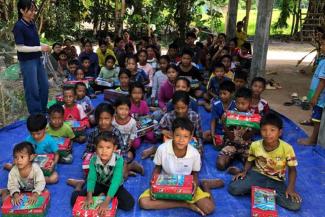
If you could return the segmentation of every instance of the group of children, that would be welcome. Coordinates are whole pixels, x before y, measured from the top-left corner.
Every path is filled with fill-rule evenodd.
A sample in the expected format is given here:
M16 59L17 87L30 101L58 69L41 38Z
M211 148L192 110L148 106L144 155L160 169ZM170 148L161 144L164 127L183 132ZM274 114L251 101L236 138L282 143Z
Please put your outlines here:
M249 59L246 41L240 48L236 47L236 40L230 40L235 44L233 49L225 49L226 37L222 34L211 44L204 45L203 49L198 49L193 43L196 35L189 32L186 46L179 57L177 45L173 43L169 48L168 55L156 56L155 46L142 47L135 56L126 56L122 64L122 53L125 52L122 38L117 44L115 55L108 54L98 76L110 82L117 78L119 85L115 90L129 94L118 98L113 102L103 102L95 108L89 98L92 93L87 92L87 87L82 78L74 87L68 86L63 89L63 105L55 104L48 109L48 118L44 115L31 115L26 122L30 135L25 141L16 145L13 152L14 160L13 164L6 164L6 168L10 170L8 181L8 190L2 190L3 200L9 195L13 197L13 204L20 203L19 194L27 190L34 193L30 202L34 203L39 194L45 189L45 183L53 184L59 181L59 174L53 171L50 176L44 177L38 165L32 162L36 154L55 154L54 163L72 163L72 154L64 157L58 155L58 144L53 137L64 137L80 143L86 142L84 156L93 153L89 166L89 173L85 180L68 179L67 183L75 188L70 200L72 207L78 196L86 196L85 206L92 204L94 196L105 195L105 200L99 205L98 212L103 214L114 196L118 198L118 208L131 211L135 202L134 197L122 185L129 177L147 172L140 163L134 160L138 150L145 141L154 145L141 153L142 160L151 156L155 165L152 176L159 174L176 175L192 175L194 179L194 198L190 201L153 200L148 189L139 196L140 207L144 209L165 209L181 207L188 208L202 215L211 214L215 208L215 202L210 190L225 185L221 179L199 179L205 144L210 143L220 151L216 157L216 168L221 171L226 170L231 174L235 175L233 180L228 186L229 193L233 195L249 194L251 186L256 185L275 189L277 193L276 200L279 205L291 210L300 210L301 198L295 191L296 171L297 162L293 148L281 139L282 129L282 120L270 110L267 102L260 97L266 86L265 78L255 77L251 83L247 84L247 72L245 66ZM226 111L234 111L246 114L258 114L262 116L260 131L252 128L226 125ZM71 60L68 65L69 76L78 78L78 73L97 77L96 71L92 71L89 59L86 54L90 53L91 43L86 41L84 54L79 67L77 60ZM157 128L151 129L139 137L138 133L139 117L148 116L158 122ZM198 106L203 105L206 110L211 113L211 129L203 133ZM211 65L210 73L205 73L199 70L201 62L194 63L193 60L199 61L204 50L211 53L209 62L205 62L204 69ZM231 165L234 160L240 160L245 166L241 170ZM89 130L78 131L73 122L77 122ZM106 54L107 45L101 43L99 52ZM289 183L285 184L286 171L289 167ZM243 61L238 64L234 62L232 55ZM263 136L261 140L254 141L259 134ZM221 139L218 143L217 137Z

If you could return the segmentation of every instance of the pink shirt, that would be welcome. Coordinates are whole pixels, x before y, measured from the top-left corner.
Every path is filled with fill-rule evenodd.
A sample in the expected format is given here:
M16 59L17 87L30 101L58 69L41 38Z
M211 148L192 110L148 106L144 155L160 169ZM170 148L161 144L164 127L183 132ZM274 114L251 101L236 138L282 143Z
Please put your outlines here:
M174 84L173 84L168 80L166 80L161 86L159 90L158 100L158 104L161 109L164 109L169 100L172 99L175 89Z
M152 86L154 71L152 67L149 63L146 63L146 65L142 66L138 63L138 68L144 70L148 77L150 82L148 85L149 87L153 87Z
M143 116L149 114L149 108L146 102L147 101L141 100L139 106L138 106L132 102L131 101L131 106L130 113L132 114L136 114L140 116Z

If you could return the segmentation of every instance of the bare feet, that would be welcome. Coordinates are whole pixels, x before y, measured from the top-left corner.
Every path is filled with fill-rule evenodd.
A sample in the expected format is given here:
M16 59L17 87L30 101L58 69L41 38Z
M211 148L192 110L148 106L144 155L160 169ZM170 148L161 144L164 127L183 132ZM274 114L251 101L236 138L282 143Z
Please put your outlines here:
M12 169L13 165L14 164L9 163L5 163L7 164L4 164L3 168L8 171L10 171Z
M150 147L151 148L146 149L142 152L141 159L145 159L149 157L155 153L157 149L155 146L154 146Z
M195 212L196 212L203 216L206 216L206 214L195 204L188 203L188 208Z
M228 167L227 172L232 175L236 175L240 173L242 171L237 167L233 166L229 166L231 167Z
M316 144L316 142L312 141L311 142L309 138L306 139L298 139L298 144L307 146L311 146Z
M220 179L202 179L201 182L201 184L203 191L208 192L209 192L209 188L210 189L222 188L224 185L224 181Z
M70 179L69 179L66 181L68 185L75 187L75 190L82 190L82 188L85 182L84 180Z
M133 161L129 166L129 172L130 170L140 174L143 176L144 174L144 169L142 165L135 161Z

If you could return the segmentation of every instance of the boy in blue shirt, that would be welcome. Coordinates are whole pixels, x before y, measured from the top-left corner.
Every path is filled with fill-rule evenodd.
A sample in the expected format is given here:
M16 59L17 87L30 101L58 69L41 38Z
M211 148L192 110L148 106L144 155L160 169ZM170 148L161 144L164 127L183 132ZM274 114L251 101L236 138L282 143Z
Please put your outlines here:
M322 112L325 106L325 89L324 91L325 85L325 59L321 59L319 62L312 79L308 96L309 100L310 98L310 103L313 107L312 115L311 116L314 127L312 134L309 138L305 139L300 139L299 138L298 143L304 145L313 145L317 143L317 140L320 127L320 123L322 116ZM325 36L323 36L320 42L320 50L321 54L325 54Z

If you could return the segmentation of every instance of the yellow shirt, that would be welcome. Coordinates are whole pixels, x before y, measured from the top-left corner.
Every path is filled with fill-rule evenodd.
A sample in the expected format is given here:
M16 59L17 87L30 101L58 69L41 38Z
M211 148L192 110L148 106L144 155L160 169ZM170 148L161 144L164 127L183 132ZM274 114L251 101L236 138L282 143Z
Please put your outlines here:
M292 167L298 165L294 151L292 146L282 140L279 140L279 146L275 150L268 152L264 149L263 140L259 140L252 143L249 150L249 154L248 161L250 162L254 161L255 164L253 168L256 171L273 179L280 181L284 181L286 173L286 167L288 166Z
M240 32L236 31L237 44L239 45L236 45L240 48L247 39L247 34L243 31Z
M100 48L97 48L96 53L98 57L100 67L101 69L104 65L105 67L105 60L108 55L112 55L115 59L116 61L116 57L113 51L114 50L107 49L106 54L105 52L105 56L101 51Z

